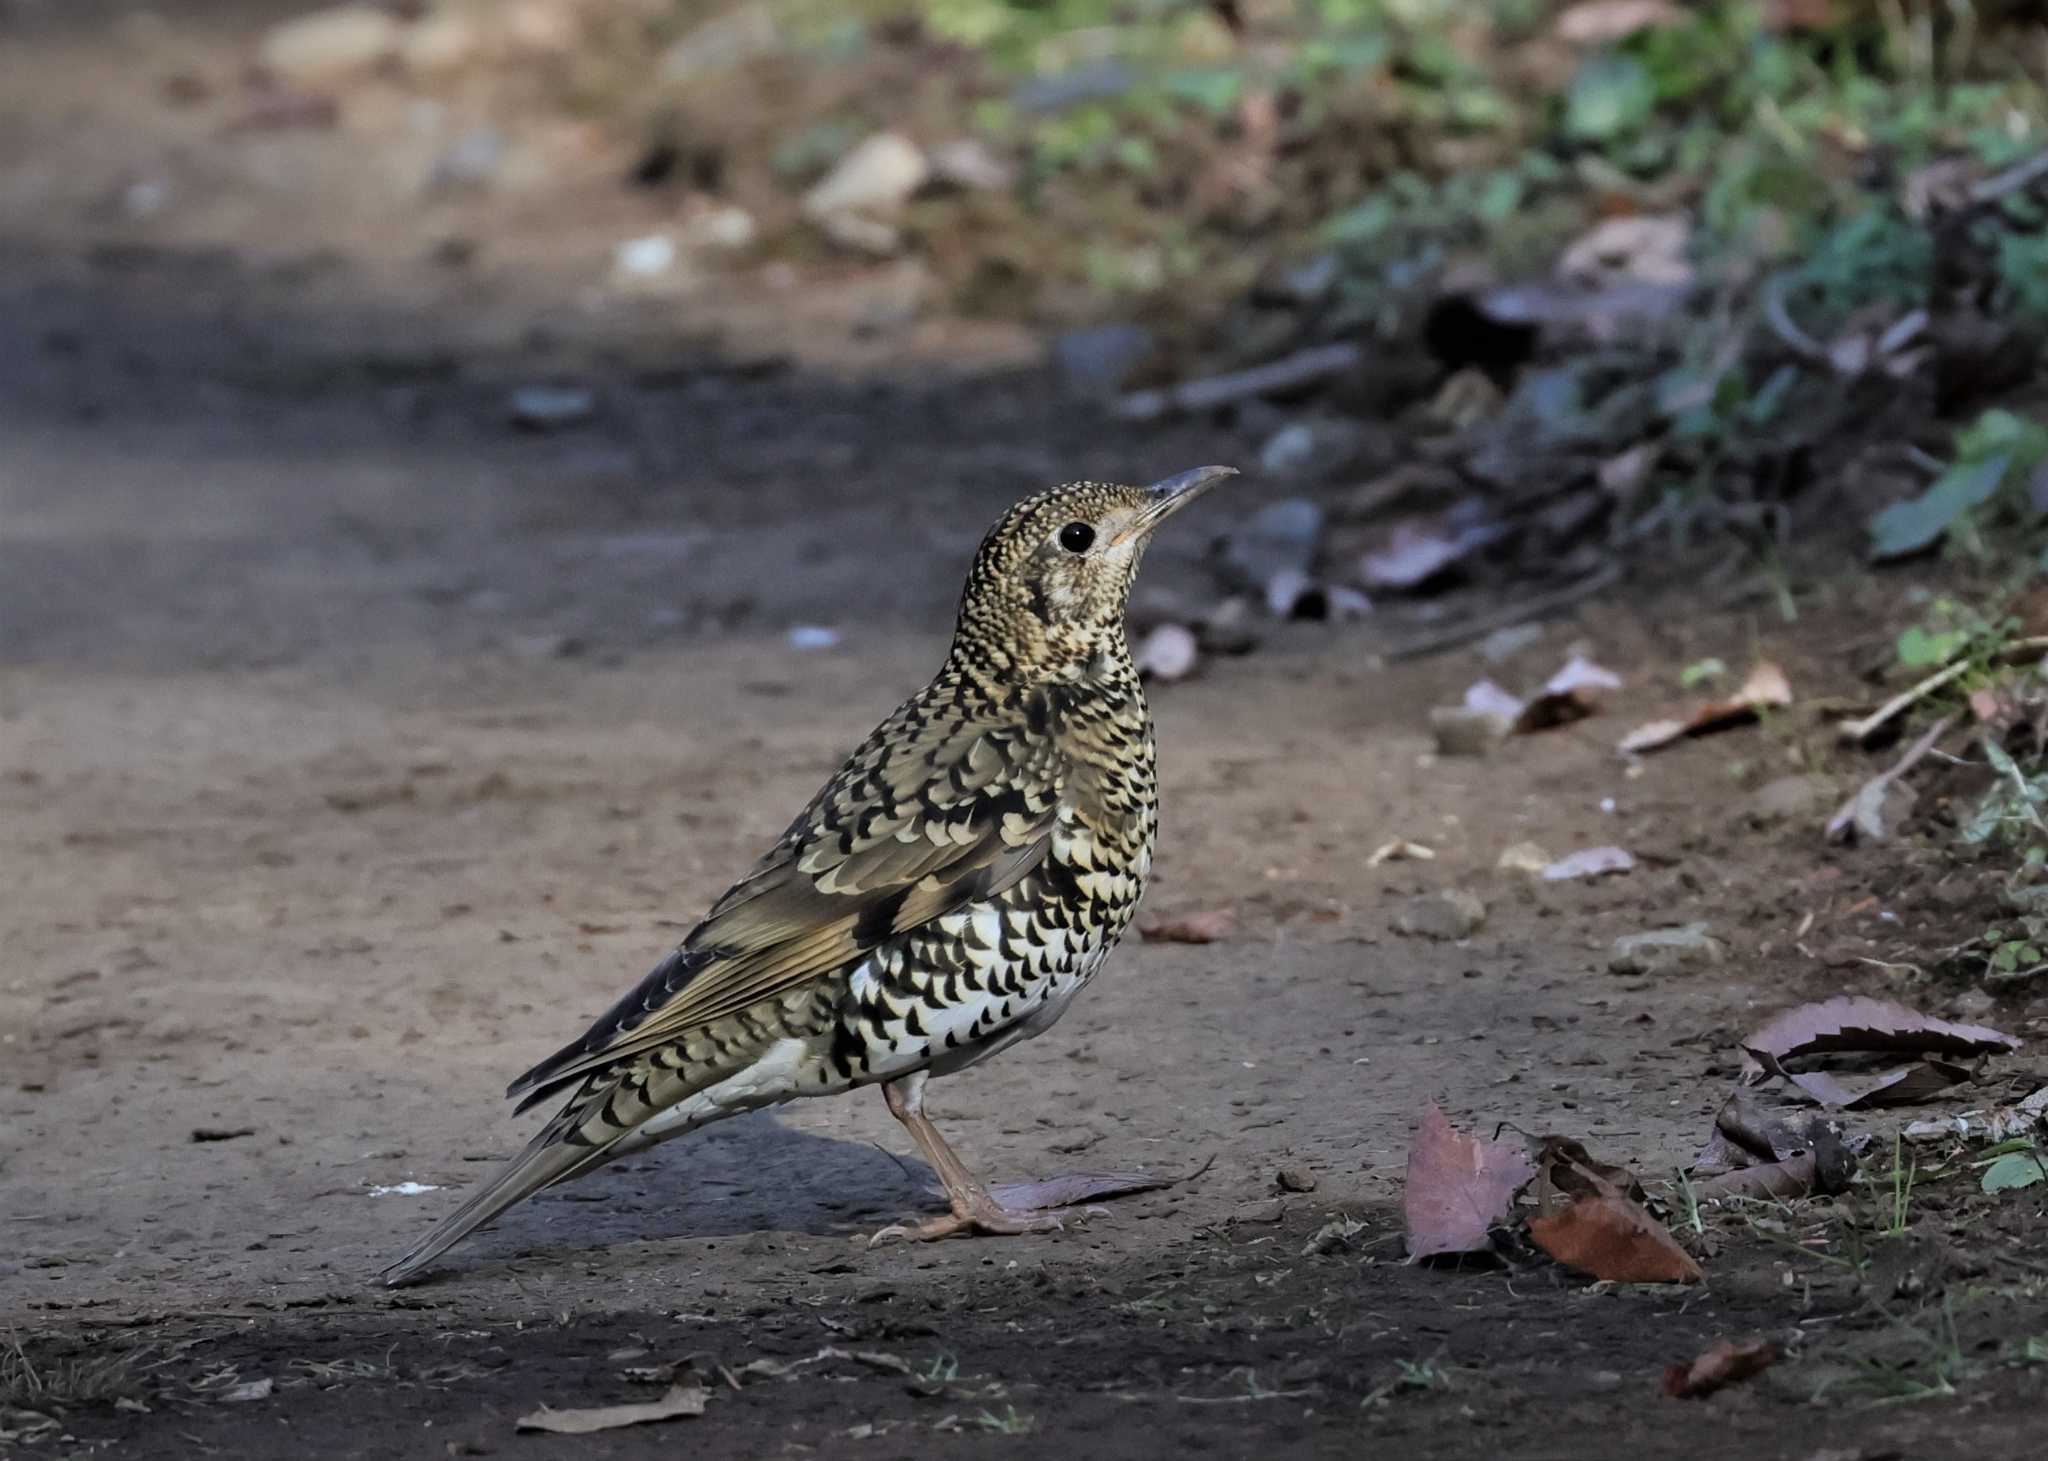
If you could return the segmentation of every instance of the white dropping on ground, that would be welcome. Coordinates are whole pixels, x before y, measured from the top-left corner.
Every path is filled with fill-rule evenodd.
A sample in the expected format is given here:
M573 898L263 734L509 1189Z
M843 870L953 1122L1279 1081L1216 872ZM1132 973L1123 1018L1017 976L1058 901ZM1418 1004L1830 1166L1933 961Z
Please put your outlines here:
M437 1185L424 1184L409 1180L397 1184L372 1186L368 1194L373 1197L393 1196L413 1196L443 1190Z

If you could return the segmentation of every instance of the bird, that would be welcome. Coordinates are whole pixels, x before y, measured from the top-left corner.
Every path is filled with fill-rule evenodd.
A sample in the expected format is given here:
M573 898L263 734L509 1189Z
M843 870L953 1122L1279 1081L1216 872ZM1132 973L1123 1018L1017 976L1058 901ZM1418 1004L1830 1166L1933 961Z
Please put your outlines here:
M526 1197L630 1153L748 1110L875 1085L945 1189L947 1213L877 1233L913 1240L1036 1232L1060 1226L1058 1210L1004 1204L956 1155L923 1109L927 1080L953 1074L1053 1026L1129 926L1148 878L1158 826L1155 732L1125 629L1129 595L1147 545L1161 526L1237 470L1209 465L1144 486L1076 481L1027 498L1009 510L983 537L969 569L949 650L936 675L874 729L772 845L651 972L573 1042L511 1082L519 1113L558 1096L567 1100L520 1154L382 1273L388 1284L405 1284L466 1236Z

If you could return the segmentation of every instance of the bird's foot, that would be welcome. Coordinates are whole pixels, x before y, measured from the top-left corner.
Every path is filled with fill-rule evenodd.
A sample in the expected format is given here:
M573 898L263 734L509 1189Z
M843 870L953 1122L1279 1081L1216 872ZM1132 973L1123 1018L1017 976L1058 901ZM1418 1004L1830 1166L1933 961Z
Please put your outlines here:
M1044 1208L1008 1206L986 1191L975 1191L955 1202L952 1212L914 1224L894 1224L875 1233L867 1242L871 1248L894 1238L916 1243L957 1236L1011 1236L1065 1229L1062 1213Z

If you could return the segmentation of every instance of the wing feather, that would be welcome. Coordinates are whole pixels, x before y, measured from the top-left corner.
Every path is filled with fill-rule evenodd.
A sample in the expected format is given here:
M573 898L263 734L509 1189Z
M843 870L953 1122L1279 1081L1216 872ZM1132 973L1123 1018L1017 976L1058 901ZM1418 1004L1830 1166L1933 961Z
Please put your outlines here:
M874 945L1015 884L1044 859L1069 777L1052 737L1032 730L1025 717L946 727L913 702L883 724L746 877L732 887L672 955L577 1041L519 1078L510 1094L530 1093L527 1104L591 1072L676 1041L692 1031L853 963Z

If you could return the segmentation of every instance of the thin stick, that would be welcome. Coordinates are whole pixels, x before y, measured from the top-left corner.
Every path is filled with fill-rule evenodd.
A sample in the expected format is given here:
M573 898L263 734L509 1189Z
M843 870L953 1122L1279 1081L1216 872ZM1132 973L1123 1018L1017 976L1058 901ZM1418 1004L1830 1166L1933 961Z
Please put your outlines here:
M1421 636L1387 651L1383 657L1391 661L1421 657L1451 649L1483 637L1497 629L1544 617L1603 591L1621 576L1619 564L1610 563L1578 582L1556 591L1484 614L1437 632Z
M1841 722L1838 729L1841 740L1866 745L1872 734L1904 711L1962 675L1969 667L1968 659L1959 659L1900 693L1864 719ZM1998 663L2013 663L2048 650L2048 635L2017 639L2000 650L1995 658Z
M1137 392L1123 396L1114 405L1115 415L1128 420L1154 420L1174 412L1195 413L1247 399L1299 388L1353 370L1365 359L1362 350L1354 344L1341 343L1307 349L1257 367L1188 382L1170 388Z

